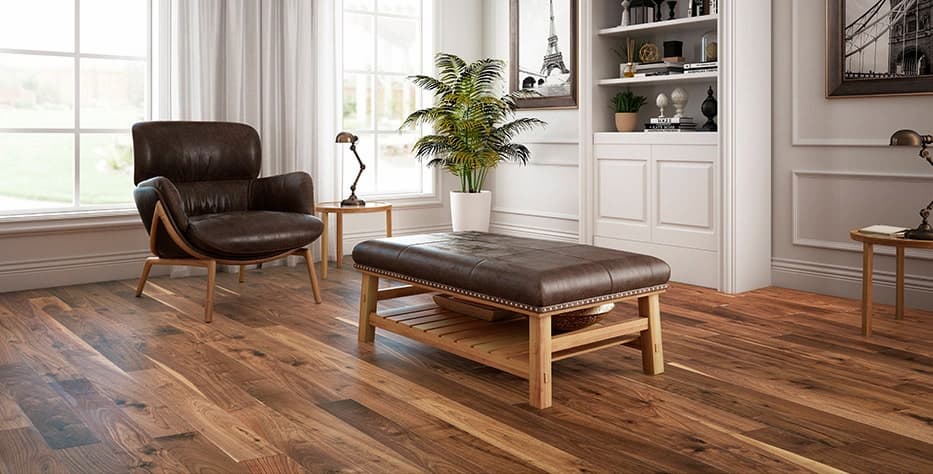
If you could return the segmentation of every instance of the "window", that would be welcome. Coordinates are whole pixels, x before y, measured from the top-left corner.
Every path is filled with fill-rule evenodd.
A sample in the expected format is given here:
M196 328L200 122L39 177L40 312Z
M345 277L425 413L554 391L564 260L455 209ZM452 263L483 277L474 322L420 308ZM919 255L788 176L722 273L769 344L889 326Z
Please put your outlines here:
M150 0L0 0L0 171L0 215L124 207L132 202L132 146L129 130L132 123L150 118Z
M370 196L413 196L433 194L435 175L414 158L411 148L421 134L411 130L401 133L397 130L408 114L421 107L425 99L424 94L408 80L407 76L432 71L433 31L433 0L344 0L342 15L342 57L341 75L338 81L342 102L341 129L352 132L360 138L357 149L367 168L359 183L360 194ZM354 159L345 155L342 160L344 189L349 187L356 175L358 167Z

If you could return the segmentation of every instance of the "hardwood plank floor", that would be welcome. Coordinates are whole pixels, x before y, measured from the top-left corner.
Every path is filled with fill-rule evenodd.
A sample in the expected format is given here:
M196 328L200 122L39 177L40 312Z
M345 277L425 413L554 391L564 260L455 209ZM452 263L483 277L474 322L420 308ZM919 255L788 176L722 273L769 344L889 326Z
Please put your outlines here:
M733 296L678 284L661 298L666 372L653 378L642 374L639 351L621 346L557 362L554 367L554 408L539 412L528 405L525 380L378 330L375 347L356 343L359 277L351 268L335 269L321 283L325 304L315 306L303 267L251 271L242 285L235 274L219 274L214 323L201 322L205 278L154 278L142 299L133 297L134 280L0 294L0 472L208 472L278 473L307 472L711 472L933 472L933 313L907 310L905 320L895 321L892 307L878 305L873 338L860 337L858 301L774 288ZM622 304L615 311L638 314L635 304ZM428 298L416 295L403 303L422 304Z

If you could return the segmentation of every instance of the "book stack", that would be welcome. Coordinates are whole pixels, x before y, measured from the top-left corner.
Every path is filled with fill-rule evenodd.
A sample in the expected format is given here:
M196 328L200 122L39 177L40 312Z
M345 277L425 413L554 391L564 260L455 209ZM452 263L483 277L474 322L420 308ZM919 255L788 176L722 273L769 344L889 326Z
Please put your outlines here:
M680 62L662 61L664 62L646 63L637 64L635 77L660 76L660 75L681 74L684 72L684 64Z
M662 118L651 118L649 123L645 124L645 132L652 133L666 133L691 132L696 131L697 125L692 117L664 117Z
M718 70L718 61L712 61L710 62L703 62L682 64L684 65L682 66L684 74L690 74L708 72L714 72Z

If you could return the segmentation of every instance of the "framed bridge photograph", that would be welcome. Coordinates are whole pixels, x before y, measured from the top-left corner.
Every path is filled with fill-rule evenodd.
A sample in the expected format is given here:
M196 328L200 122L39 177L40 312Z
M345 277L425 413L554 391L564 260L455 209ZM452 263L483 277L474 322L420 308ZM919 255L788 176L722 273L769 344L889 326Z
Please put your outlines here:
M827 98L897 95L933 94L933 12L933 0L827 0Z
M577 0L511 0L510 7L510 91L524 90L537 92L536 96L518 100L518 107L522 109L561 108L577 108Z

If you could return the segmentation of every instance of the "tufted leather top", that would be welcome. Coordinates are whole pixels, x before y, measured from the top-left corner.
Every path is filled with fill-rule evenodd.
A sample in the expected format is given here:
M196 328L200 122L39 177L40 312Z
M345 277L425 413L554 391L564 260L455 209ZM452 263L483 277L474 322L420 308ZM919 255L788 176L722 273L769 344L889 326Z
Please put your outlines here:
M261 164L261 146L257 132L247 124L223 122L171 122L140 122L133 127L135 162L134 179L138 186L134 191L134 197L144 224L149 231L156 204L160 201L174 228L186 244L209 257L232 260L246 260L269 257L308 245L321 235L323 224L314 214L313 184L309 174L301 172L258 178ZM156 243L157 255L164 258L185 258L190 256L173 242L165 232L159 232Z
M481 298L515 305L539 312L550 311L601 300L613 296L666 286L670 276L670 268L664 261L650 256L578 244L531 239L477 232L454 232L390 238L365 241L354 247L353 256L357 268L392 277L456 290Z

